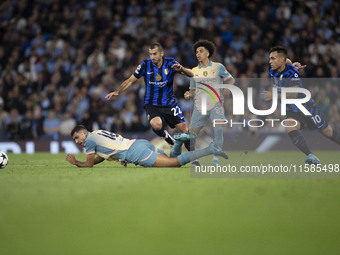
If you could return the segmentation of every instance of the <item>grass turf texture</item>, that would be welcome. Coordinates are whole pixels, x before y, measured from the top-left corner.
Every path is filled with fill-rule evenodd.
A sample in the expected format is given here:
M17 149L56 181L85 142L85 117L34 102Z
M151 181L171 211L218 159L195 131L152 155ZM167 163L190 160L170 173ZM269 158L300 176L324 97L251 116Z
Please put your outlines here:
M81 169L71 165L65 161L65 154L52 155L42 153L31 155L14 155L9 153L9 165L0 171L0 254L8 255L17 254L82 254L262 254L339 254L340 225L339 216L340 179L290 179L284 178L268 179L252 178L230 179L207 179L191 178L189 165L176 169L162 168L122 167L110 162L105 162L90 169ZM236 165L240 162L250 165L254 162L285 164L291 163L302 164L304 159L303 155L294 151L282 153L272 152L262 154L235 152L229 153L230 158L229 163ZM320 152L316 153L324 163L338 163L338 152ZM86 159L84 154L76 156L82 160ZM211 158L206 157L206 161L210 162Z

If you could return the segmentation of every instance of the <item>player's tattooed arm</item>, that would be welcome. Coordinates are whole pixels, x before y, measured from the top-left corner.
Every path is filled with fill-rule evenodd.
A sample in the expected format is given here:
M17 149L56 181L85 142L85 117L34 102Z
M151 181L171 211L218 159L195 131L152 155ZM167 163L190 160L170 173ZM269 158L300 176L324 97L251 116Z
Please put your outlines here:
M129 78L122 83L118 89L106 95L105 98L109 100L113 96L118 96L120 92L122 92L126 90L128 88L135 82L138 80L133 74L129 77Z
M97 156L95 159L95 154L87 154L86 158L86 162L84 162L76 160L76 157L72 154L67 154L66 157L66 162L67 160L70 164L75 165L82 168L85 167L93 167L94 164L97 164L102 162L103 160L104 162L104 158Z
M193 77L194 75L194 74L191 69L183 67L181 64L177 63L176 62L173 66L172 64L172 68L177 71L181 73L182 74L186 75L188 77Z

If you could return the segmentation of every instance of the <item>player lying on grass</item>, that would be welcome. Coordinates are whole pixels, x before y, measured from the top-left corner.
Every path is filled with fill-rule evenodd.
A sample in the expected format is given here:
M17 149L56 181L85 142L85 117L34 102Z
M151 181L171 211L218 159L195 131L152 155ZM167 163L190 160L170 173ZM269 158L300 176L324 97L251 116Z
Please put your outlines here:
M219 147L212 143L207 147L201 150L186 152L175 158L170 158L161 150L156 148L153 144L146 140L140 139L130 140L114 133L103 130L97 130L90 133L84 126L78 125L71 131L71 135L76 144L85 147L86 153L86 162L78 161L73 154L67 154L66 159L68 162L79 167L93 167L93 165L100 163L105 160L111 160L118 161L125 165L128 163L139 165L146 167L179 167L199 158L212 154L221 156L227 159L228 157ZM96 153L98 157L94 157Z

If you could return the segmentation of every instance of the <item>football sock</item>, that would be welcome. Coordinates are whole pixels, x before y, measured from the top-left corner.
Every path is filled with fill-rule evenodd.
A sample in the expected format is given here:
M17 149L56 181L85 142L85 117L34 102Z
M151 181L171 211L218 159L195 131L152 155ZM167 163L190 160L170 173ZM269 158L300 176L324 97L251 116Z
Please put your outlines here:
M157 130L156 130L152 128L152 129L157 135L161 137L165 137L166 135L165 131L163 130L165 129Z
M290 138L294 145L298 147L301 151L307 155L311 154L312 153L309 148L304 138L300 133L299 131L295 130L288 133L288 134Z
M180 165L184 165L192 161L202 157L205 156L212 154L209 148L210 147L206 147L206 148L195 151L189 151L182 154L177 157L177 159Z
M217 125L219 126L214 127L214 143L222 149L223 149L224 138L223 135L223 127L221 125Z
M340 145L340 132L339 132L335 130L333 130L333 134L331 138L330 136L330 139L339 145Z
M187 151L194 151L195 150L196 140L197 139L193 139L187 142L190 142L188 143L190 150L188 148L186 144L185 143L185 147L189 150Z
M174 145L172 149L173 149L173 150L176 154L180 154L181 152L182 144L184 144L180 141L178 141L176 140Z
M194 140L189 140L184 142L185 148L189 151L193 150L191 147L191 142L192 144Z

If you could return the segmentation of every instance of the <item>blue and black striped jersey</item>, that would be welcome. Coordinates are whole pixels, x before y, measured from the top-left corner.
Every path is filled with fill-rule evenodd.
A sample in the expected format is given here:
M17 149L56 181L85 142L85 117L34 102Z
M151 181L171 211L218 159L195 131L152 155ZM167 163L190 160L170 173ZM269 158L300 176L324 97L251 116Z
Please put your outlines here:
M177 71L171 68L176 62L173 58L163 57L163 63L160 69L152 63L151 59L144 60L136 69L134 73L134 76L139 79L143 76L146 88L145 92L144 101L145 105L164 106L169 106L171 107L177 104L176 100L173 93L173 83L174 77Z
M272 68L269 69L271 80L272 78L273 86L278 89L278 93L280 94L281 92L281 88L284 87L303 87L300 75L297 68L290 64L286 64L286 66L284 70L280 73L277 72L277 70L272 70ZM297 112L301 112L297 106L293 104L289 105L287 103L287 107L286 110L289 111ZM304 105L306 109L310 109L311 105L315 103L313 99L310 99L308 102L303 104ZM305 95L300 93L299 93L297 98L301 98L305 97Z

